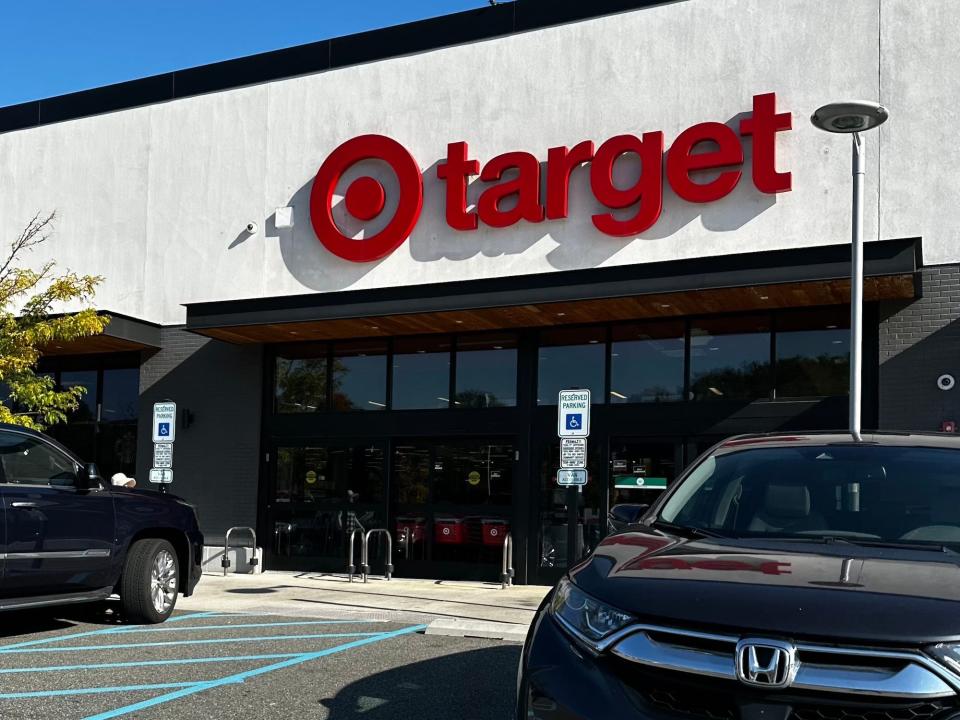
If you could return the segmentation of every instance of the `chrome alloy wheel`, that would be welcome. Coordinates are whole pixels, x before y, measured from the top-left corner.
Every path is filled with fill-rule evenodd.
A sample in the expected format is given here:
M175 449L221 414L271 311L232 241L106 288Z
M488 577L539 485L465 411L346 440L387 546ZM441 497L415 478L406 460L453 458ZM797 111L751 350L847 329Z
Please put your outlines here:
M153 605L156 611L161 614L167 613L175 602L177 593L177 579L176 560L168 550L160 550L155 557L151 571L151 597Z

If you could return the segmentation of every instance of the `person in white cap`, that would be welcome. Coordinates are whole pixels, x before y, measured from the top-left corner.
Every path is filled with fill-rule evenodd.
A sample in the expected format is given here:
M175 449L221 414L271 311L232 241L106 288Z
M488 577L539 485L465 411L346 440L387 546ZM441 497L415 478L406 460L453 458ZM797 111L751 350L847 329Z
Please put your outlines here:
M128 477L122 471L114 474L111 478L112 485L120 487L125 487L132 488L136 486L136 482L135 479Z

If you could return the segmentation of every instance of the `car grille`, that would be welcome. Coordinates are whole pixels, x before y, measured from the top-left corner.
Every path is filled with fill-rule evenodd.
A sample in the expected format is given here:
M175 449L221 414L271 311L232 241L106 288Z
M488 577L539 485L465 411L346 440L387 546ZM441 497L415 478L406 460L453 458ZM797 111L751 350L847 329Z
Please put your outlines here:
M784 717L790 720L944 720L958 710L956 699L950 698L908 703L864 697L863 702L839 700L834 696L826 697L821 693L778 691L769 692L755 691L728 681L698 677L676 672L638 670L636 665L612 658L613 670L639 709L658 711L656 715L702 720L741 720L743 707L747 705L766 705L782 710L771 717Z

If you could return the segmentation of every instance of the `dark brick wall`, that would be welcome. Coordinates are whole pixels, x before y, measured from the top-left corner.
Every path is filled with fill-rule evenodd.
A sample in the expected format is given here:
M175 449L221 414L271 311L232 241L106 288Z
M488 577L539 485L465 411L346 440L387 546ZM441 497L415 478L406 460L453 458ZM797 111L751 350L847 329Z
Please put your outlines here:
M936 379L940 374L949 373L960 379L960 265L922 268L922 297L910 302L881 302L879 330L880 394L880 428L894 430L939 430L943 420L960 420L960 386L946 392L938 389Z
M138 437L137 482L146 483L153 455L151 428L153 403L165 399L175 400L179 412L186 407L194 416L192 424L185 429L179 421L174 448L174 482L170 490L198 506L201 527L209 543L221 542L226 528L237 525L255 527L259 468L262 365L261 346L239 346L204 338L177 328L163 328L161 350L144 356L140 376L141 410Z

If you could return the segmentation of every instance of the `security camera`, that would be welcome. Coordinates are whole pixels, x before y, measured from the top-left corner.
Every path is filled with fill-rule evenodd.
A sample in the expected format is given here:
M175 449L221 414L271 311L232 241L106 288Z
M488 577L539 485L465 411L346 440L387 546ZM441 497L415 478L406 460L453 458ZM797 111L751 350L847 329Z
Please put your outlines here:
M256 233L258 229L257 223L253 222L248 222L245 227L246 232L250 234Z
M937 379L937 387L943 391L948 391L953 389L956 383L955 377L950 374L942 374Z

